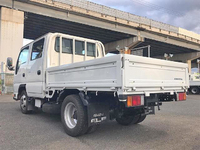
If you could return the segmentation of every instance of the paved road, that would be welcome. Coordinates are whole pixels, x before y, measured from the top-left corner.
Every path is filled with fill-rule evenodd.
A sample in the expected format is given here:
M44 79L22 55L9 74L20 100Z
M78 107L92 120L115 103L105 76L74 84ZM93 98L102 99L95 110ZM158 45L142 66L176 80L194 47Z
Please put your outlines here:
M25 150L29 149L36 150L76 150L128 150L180 150L200 150L200 96L189 96L187 102L176 102L166 103L161 107L161 111L157 112L157 114L153 116L149 116L144 122L139 125L134 125L126 127L118 125L115 121L100 126L98 130L94 133L75 138L70 137L64 133L60 119L60 116L52 115L41 113L26 115L21 114L19 107L19 102L14 102L10 96L0 96L0 150Z

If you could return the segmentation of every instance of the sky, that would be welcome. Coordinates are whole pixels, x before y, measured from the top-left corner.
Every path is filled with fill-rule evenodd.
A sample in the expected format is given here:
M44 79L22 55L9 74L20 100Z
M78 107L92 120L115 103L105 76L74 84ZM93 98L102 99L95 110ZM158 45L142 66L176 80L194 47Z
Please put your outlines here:
M88 0L99 4L100 4L104 5L124 11L151 19L165 23L175 26L183 28L197 33L200 34L200 0L100 0L102 1L96 0ZM28 44L31 40L24 39L24 45Z
M137 15L142 16L158 21L172 25L186 29L197 33L200 34L200 0L100 0L102 1L96 0L90 0L90 1L104 5L124 11Z

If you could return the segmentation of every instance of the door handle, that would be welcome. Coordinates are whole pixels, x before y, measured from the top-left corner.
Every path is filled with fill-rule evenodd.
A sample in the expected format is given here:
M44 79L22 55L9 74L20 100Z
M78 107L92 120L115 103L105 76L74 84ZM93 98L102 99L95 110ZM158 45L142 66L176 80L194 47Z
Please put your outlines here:
M22 76L25 77L25 73L23 73Z
M37 73L37 75L40 75L41 74L41 70L38 70Z

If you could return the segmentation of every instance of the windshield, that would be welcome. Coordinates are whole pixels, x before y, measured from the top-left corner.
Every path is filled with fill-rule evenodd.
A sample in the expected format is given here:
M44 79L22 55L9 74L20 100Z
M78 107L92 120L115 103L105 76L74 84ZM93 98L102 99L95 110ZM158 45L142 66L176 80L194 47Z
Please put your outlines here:
M20 52L16 67L16 75L21 65L26 63L28 58L29 51L29 47L24 48L21 52Z

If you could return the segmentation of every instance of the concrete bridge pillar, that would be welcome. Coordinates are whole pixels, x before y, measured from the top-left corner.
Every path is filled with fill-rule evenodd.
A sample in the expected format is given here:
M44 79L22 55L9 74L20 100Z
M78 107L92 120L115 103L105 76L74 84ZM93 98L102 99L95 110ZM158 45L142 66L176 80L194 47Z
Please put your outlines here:
M20 49L23 45L23 41L24 23L24 12L19 11L11 9L5 8L6 7L1 7L0 10L0 62L6 62L7 57L12 57L13 59L14 65L15 65Z

